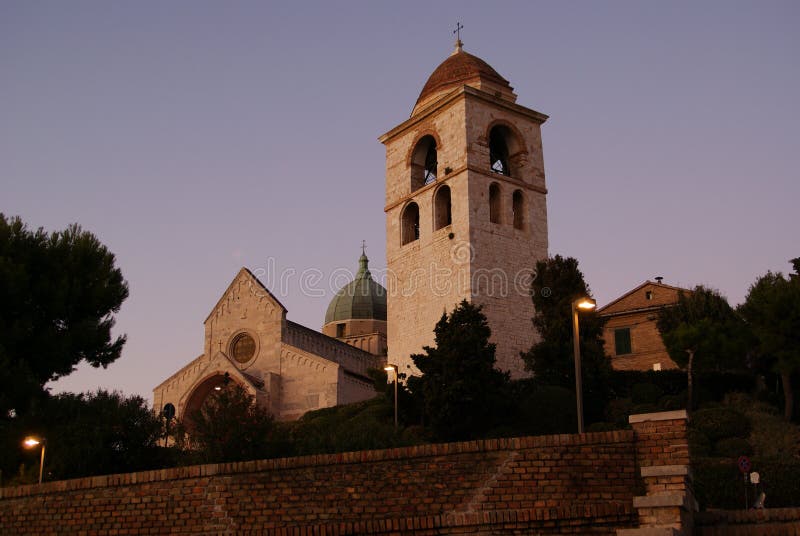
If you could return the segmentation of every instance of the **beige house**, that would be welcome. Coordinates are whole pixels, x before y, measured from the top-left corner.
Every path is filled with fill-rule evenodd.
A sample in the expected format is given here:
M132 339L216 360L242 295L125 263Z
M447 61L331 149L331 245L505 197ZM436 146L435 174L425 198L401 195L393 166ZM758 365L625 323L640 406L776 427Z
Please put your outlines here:
M659 310L677 303L679 292L690 292L689 290L664 284L659 281L653 282L649 280L597 310L598 315L605 320L603 335L605 354L610 357L613 368L619 370L658 370L674 369L678 366L671 360L664 346L656 325Z

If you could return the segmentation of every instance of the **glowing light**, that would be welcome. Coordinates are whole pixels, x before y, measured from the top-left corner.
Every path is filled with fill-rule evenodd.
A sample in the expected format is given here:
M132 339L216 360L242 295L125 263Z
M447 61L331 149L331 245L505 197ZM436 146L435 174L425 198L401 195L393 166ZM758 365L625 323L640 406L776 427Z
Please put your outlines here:
M40 444L41 444L41 440L38 439L34 437L28 437L23 440L23 445L28 448L32 448Z
M576 305L579 309L584 310L592 310L596 308L596 300L589 298L582 298Z

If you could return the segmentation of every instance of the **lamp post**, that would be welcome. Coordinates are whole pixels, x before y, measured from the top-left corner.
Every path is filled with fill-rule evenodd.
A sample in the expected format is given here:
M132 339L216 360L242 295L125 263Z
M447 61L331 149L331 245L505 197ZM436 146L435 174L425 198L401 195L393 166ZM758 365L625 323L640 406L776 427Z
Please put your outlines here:
M46 442L44 438L38 438L33 436L29 436L24 439L23 444L26 448L32 448L38 445L41 445L40 467L39 470L39 479L38 481L41 485L43 476L43 469L45 457L45 444Z
M573 301L571 307L573 326L573 336L574 358L576 386L577 419L578 427L578 433L584 433L583 418L582 379L581 370L580 340L579 337L579 311L590 311L596 308L596 300L586 297L582 297Z
M387 363L383 369L388 372L393 370L394 374L394 426L396 432L398 429L398 369L397 365Z

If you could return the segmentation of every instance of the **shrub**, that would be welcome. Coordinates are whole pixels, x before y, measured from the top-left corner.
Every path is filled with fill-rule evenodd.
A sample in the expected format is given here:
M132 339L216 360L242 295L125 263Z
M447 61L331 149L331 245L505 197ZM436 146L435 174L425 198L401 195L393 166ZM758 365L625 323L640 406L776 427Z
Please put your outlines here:
M763 490L766 495L765 505L770 508L788 507L800 505L800 488L797 484L800 479L800 461L795 460L778 462L774 461L764 461L753 458L753 470L759 473L760 477L759 485L745 484L743 476L739 471L734 460L701 459L693 461L694 485L697 500L703 508L741 509L744 505L745 485L747 485L748 502L751 506L757 491Z
M656 404L663 395L663 391L659 386L652 383L637 383L631 387L631 397L634 403L639 404Z
M655 386L660 390L662 394L671 395L677 395L686 390L687 381L686 374L683 370L667 370L663 371L613 371L610 377L611 388L616 397L621 398L631 397L633 388L637 385L642 384L650 384Z
M697 375L697 383L699 388L698 397L698 402L722 401L727 394L732 393L748 393L754 391L756 384L756 380L754 375L750 373L726 372L705 372Z
M717 408L709 408L697 410L692 416L692 424L694 428L701 431L712 441L717 441L721 439L733 437L746 438L750 431L750 424L745 415L731 408L721 407Z
M740 456L751 456L753 453L753 448L747 440L739 437L731 437L722 439L716 442L714 446L714 452L716 456L728 458L737 458Z
M779 413L778 409L770 404L759 401L748 395L737 393L726 396L725 401L726 405L740 411L749 418L752 429L748 439L754 450L754 454L762 459L783 459L797 457L800 452L800 429L795 425L786 422Z
M685 409L687 402L687 394L685 391L680 394L674 395L666 395L661 397L658 402L659 411L669 411Z
M711 442L703 432L694 428L689 428L687 434L691 457L692 459L708 457L711 453Z
M516 429L520 435L540 435L566 433L574 433L577 427L575 395L573 391L559 386L543 385L535 385L531 387L528 383L528 388L516 396L518 401L517 408L518 416Z
M395 432L393 422L393 408L382 397L366 401L342 406L327 408L310 412L294 423L289 424L294 454L300 455L389 448L420 443L420 439L408 429L399 434Z

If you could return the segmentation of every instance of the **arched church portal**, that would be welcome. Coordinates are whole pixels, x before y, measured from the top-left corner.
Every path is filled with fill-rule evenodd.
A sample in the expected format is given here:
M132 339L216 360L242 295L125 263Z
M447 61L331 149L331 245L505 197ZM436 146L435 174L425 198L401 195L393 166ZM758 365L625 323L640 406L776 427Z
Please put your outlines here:
M210 395L223 389L232 387L238 384L228 373L217 372L199 383L194 389L188 398L183 410L183 419L188 423L191 419L191 415L200 410Z

